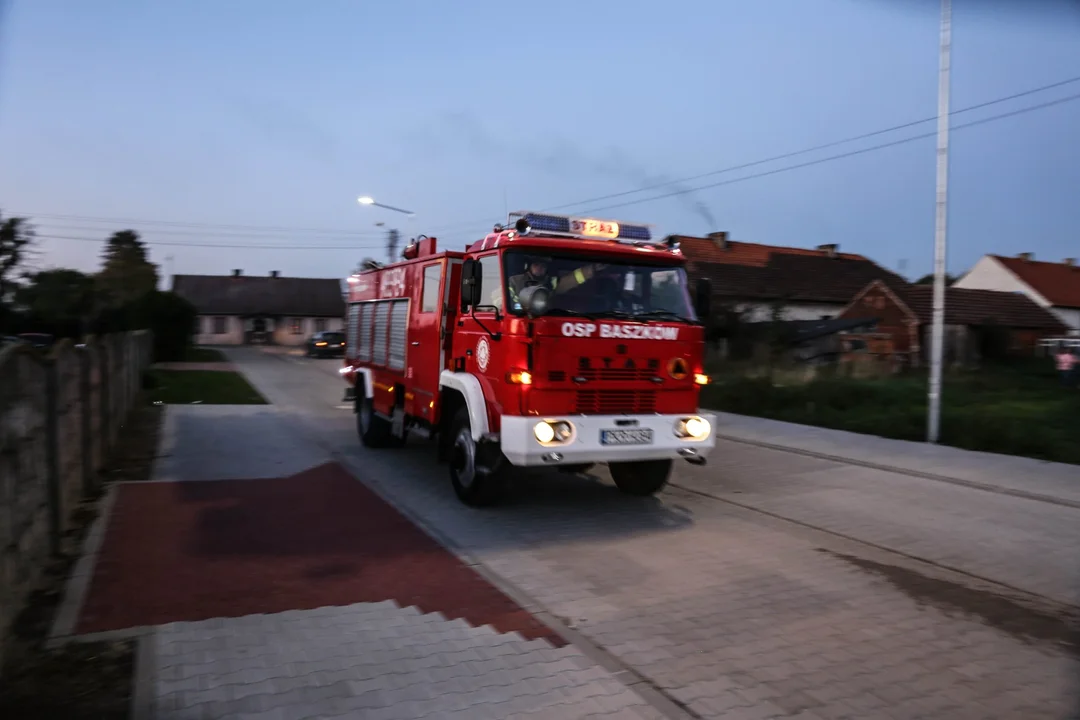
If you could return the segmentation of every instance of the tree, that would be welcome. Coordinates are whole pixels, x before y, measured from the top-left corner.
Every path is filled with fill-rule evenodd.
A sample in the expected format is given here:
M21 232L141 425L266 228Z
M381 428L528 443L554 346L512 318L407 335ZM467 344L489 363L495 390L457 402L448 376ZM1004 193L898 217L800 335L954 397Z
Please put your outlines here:
M52 269L28 275L26 284L16 290L14 295L15 303L33 324L58 336L80 336L86 329L87 323L92 320L95 306L95 285L93 277L72 269Z
M153 336L153 354L156 362L183 360L191 344L197 311L189 301L174 293L155 290L142 298L137 314L138 326L152 330Z
M0 265L0 304L7 302L17 286L16 275L23 266L34 241L34 232L25 218L12 217L5 220L0 215Z
M103 257L103 266L97 277L99 288L106 306L113 308L125 305L137 300L157 290L158 276L157 266L149 262L146 246L135 231L125 230L113 234L108 240Z

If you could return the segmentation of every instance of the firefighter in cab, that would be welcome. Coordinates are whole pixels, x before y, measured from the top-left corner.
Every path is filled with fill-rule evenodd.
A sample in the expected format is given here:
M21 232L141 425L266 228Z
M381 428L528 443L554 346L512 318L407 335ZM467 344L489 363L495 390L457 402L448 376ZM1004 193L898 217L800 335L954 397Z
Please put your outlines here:
M595 263L582 266L564 274L560 277L548 274L548 259L541 256L531 256L526 258L524 272L510 277L508 284L511 302L515 310L520 310L522 306L519 299L520 293L528 287L543 286L554 292L562 293L584 284L605 266Z

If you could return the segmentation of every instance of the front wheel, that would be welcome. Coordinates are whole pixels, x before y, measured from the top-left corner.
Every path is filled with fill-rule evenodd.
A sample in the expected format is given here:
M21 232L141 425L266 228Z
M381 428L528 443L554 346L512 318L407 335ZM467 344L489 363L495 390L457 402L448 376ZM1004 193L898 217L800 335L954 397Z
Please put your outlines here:
M473 439L467 408L460 408L451 425L451 444L449 456L449 470L451 482L456 495L466 505L480 507L495 504L502 496L505 490L505 462L498 450L484 449Z
M621 462L609 463L609 471L618 489L626 494L641 497L650 496L662 490L667 484L673 465L673 461L669 459L632 462Z
M376 448L397 447L403 445L404 441L393 435L391 422L375 414L372 398L363 397L361 393L356 399L356 420L358 436L365 447Z

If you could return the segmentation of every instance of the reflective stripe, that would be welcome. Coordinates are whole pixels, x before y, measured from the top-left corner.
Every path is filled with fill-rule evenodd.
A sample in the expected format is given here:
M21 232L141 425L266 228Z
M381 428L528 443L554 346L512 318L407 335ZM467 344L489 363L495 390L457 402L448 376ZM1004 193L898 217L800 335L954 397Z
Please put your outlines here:
M574 274L575 279L577 280L578 284L584 284L585 280L585 276L580 268L579 269L575 269Z

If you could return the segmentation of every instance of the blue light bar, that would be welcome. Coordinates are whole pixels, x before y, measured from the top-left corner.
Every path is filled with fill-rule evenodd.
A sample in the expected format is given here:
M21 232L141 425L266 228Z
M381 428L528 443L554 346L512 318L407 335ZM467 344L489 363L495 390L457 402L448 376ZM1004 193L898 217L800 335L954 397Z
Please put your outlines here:
M587 239L602 239L647 242L653 241L649 225L623 223L616 221L548 214L525 211L510 213L508 225L513 226L517 219L525 218L533 232ZM616 225L618 229L616 235L607 234L614 229Z
M524 216L533 230L539 232L566 234L570 234L569 218L560 216L545 215L530 213L526 213Z

